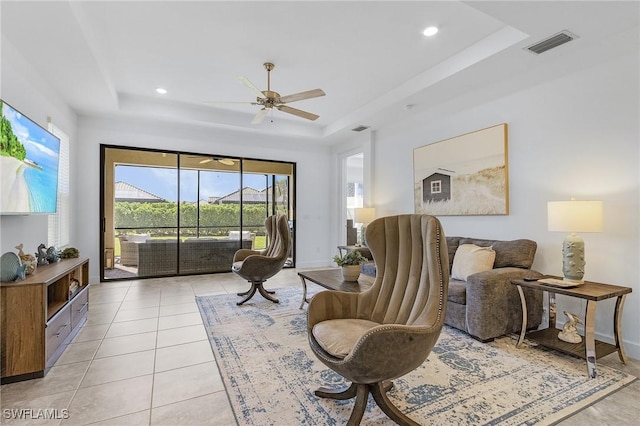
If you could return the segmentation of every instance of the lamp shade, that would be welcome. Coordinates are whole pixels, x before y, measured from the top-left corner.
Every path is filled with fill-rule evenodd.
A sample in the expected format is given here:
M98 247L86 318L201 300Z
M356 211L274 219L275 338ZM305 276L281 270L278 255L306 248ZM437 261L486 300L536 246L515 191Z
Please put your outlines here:
M554 201L548 202L548 231L573 232L579 233L590 232L603 232L603 205L602 201L593 201L571 200L569 201Z
M375 208L367 208L355 208L355 222L360 223L367 224L371 222L375 219Z

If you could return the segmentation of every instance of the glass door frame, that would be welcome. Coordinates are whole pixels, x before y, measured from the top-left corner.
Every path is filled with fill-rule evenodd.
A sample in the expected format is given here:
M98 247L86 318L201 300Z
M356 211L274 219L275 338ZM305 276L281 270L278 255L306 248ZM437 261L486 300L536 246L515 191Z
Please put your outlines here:
M288 178L288 219L292 228L292 245L291 258L286 267L295 267L296 240L295 235L296 193L296 163L292 162L231 156L224 156L209 154L164 150L105 144L100 144L100 188L99 249L101 254L99 264L101 282L109 282L119 280L115 278L106 279L105 268L107 264L113 265L113 247L105 248L106 242L107 226L112 225L112 233L111 237L115 238L115 216L107 224L106 201L106 196L112 196L115 203L114 187L115 183L113 172L110 173L111 178L109 183L106 168L115 164L107 164L107 157L106 153L108 149L115 149L147 152L157 154L176 155L177 181L176 179L177 202L181 201L180 194L180 171L181 157L185 155L208 157L232 158L240 162L239 173L239 180L240 184L239 193L240 206L239 211L239 228L243 230L243 195L244 191L243 174L252 172L245 172L245 162L273 163L276 170L276 165L286 165L291 174L287 174ZM267 195L267 216L274 213L276 209L274 184L277 176L284 175L281 173L272 173L269 179L272 183L271 192L271 204ZM155 278L163 276L177 276L182 275L178 267L175 274L152 276L142 276L123 279L132 279ZM177 238L179 239L180 231L180 211L178 207L176 215ZM178 245L177 261L179 259L180 243ZM112 184L111 188L107 188L106 184Z

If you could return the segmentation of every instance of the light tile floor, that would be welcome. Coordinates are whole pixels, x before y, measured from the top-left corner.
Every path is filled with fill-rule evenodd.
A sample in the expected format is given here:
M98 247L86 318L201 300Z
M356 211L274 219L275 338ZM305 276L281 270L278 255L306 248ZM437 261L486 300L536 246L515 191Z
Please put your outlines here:
M210 275L101 283L90 286L90 306L87 323L44 378L1 386L2 424L73 425L235 425L235 420L204 329L194 296L231 293L247 290L248 284L232 273ZM564 421L562 425L580 425L633 424L638 418L637 402L640 398L640 380ZM31 421L9 419L5 410L14 408L39 409L57 409L59 416L68 407L70 418L59 420L35 419ZM286 269L268 281L268 288L301 285L295 269ZM615 354L598 361L623 370L640 377L640 360L622 366Z

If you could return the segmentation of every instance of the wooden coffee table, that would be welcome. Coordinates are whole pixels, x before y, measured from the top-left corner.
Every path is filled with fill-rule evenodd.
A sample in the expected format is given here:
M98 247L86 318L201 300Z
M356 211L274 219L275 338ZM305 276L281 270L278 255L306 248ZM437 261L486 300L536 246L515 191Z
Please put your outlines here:
M299 308L302 309L305 302L309 302L307 295L307 280L328 289L333 290L358 293L368 289L373 285L374 278L364 274L360 274L358 281L351 282L343 280L341 268L327 268L329 269L314 270L299 272L298 274L301 280L303 288L303 299Z

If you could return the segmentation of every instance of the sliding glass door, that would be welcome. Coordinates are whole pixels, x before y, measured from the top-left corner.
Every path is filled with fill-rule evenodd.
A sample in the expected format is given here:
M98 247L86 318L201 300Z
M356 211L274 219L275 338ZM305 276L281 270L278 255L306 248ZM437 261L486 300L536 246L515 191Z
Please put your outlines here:
M264 224L266 217L277 212L287 215L293 232L295 164L280 162L211 156L202 154L172 153L121 147L103 146L101 151L103 174L102 218L103 228L102 250L105 255L102 267L102 280L224 272L230 271L234 253L240 248L266 248L267 240ZM294 266L294 250L287 265Z

